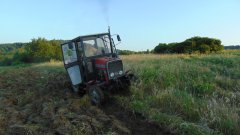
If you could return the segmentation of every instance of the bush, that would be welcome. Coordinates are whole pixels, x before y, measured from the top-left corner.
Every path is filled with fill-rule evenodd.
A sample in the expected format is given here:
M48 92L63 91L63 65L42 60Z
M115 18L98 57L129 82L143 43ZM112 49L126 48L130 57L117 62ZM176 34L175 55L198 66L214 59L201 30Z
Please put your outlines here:
M164 43L160 43L154 48L154 52L157 53L191 53L198 52L203 53L218 52L223 50L225 46L221 45L221 41L217 39L210 38L204 37L194 37L189 39L188 39L183 42L177 43L170 43L168 44Z
M1 66L8 66L12 65L12 59L7 57L3 59L0 63Z
M13 56L13 61L17 61L23 63L29 63L33 62L33 58L32 57L29 53L30 52L28 52L24 49L19 49Z
M208 45L204 44L203 44L201 45L200 45L199 49L200 53L209 53L210 51L210 47Z
M163 43L160 43L159 45L154 48L154 52L161 53L167 53L170 48L167 44Z

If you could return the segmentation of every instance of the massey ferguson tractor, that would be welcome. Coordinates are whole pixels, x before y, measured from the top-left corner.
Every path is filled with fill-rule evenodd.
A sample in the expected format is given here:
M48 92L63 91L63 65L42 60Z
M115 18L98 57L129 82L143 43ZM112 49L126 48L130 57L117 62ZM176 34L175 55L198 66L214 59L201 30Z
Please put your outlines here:
M64 66L69 76L72 85L72 89L75 93L79 93L81 95L88 93L90 97L92 103L96 105L100 105L103 103L105 94L104 93L108 92L124 90L128 89L130 85L130 80L133 74L128 71L124 72L122 60L119 57L109 28L107 33L102 33L90 35L80 36L65 43L61 45L61 50L62 48ZM121 40L119 35L114 35L120 43Z

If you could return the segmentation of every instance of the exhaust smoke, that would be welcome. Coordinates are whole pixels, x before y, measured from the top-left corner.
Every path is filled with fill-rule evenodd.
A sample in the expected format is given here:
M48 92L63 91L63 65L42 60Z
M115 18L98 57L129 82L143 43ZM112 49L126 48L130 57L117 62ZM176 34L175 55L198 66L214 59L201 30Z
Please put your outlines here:
M109 26L109 22L110 24L109 19L109 10L110 0L97 0L101 8L102 13L105 20L108 26Z

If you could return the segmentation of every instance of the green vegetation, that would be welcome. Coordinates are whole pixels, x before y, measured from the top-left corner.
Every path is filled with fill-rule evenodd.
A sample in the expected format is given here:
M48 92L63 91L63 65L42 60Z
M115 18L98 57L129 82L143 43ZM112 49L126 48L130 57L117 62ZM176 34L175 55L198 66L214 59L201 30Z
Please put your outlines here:
M60 45L63 41L61 40L51 40L49 41L43 38L39 38L37 39L31 39L33 40L29 43L22 43L10 44L4 45L4 44L0 46L0 65L10 66L11 65L17 65L26 63L43 62L53 60L60 60L62 59L62 55Z
M239 135L240 133L240 68L240 50L232 50L222 51L223 47L220 40L207 38L193 37L180 43L160 44L154 48L154 53L180 53L178 54L164 54L160 55L148 54L149 50L142 52L136 52L125 50L119 52L122 56L125 65L125 69L132 69L139 79L131 85L131 96L115 96L119 104L133 111L134 113L143 115L148 120L157 122L157 123L175 134L193 135L224 134ZM60 48L60 44L63 40L47 40L43 38L37 38L26 44L19 43L12 46L8 44L0 47L0 65L6 65L9 67L0 67L0 101L0 105L7 108L1 108L0 115L0 134L6 132L1 129L4 129L17 119L22 122L24 121L10 112L18 113L18 109L23 110L31 106L32 110L28 110L26 115L33 113L31 112L40 102L33 99L42 96L41 102L45 102L45 96L52 100L41 106L40 112L53 113L52 109L63 102L60 97L64 95L64 88L60 88L63 79L58 82L59 86L52 94L56 95L54 99L51 99L52 95L48 94L50 89L42 86L57 78L51 74L65 74L62 63L54 62L62 59ZM69 123L68 119L72 119L72 115L78 115L70 111L80 109L75 106L91 106L87 102L86 98L82 99L83 103L79 103L70 98L63 104L70 107L64 110L65 115L60 111L56 114L62 117L64 121ZM39 124L29 123L25 124L24 129L35 131L43 131L47 129L50 131L44 122ZM80 129L78 126L68 125L73 133L90 132L80 123L76 123L80 125ZM47 123L54 124L54 129L59 127L61 119L53 116L54 120ZM109 132L103 126L97 129L95 133ZM51 63L31 64L25 63L44 62L49 61ZM28 119L33 120L40 114L34 113L35 115ZM9 107L14 110L5 110ZM40 119L45 119L43 114ZM26 73L28 74L29 78L27 78ZM57 92L62 89L61 93Z
M46 62L52 60L62 60L62 54L60 46L60 44L64 42L64 40L48 40L44 38L37 38L39 39L34 39L29 43L22 43L4 44L0 44L0 66L20 65L22 64L31 63L42 62ZM149 50L145 51L138 51L138 52L127 50L117 50L120 55L140 54L147 54L151 52Z
M34 39L29 43L21 43L5 44L1 44L0 47L0 66L3 65L7 66L11 65L15 65L27 63L40 62L44 62L52 60L60 60L62 59L62 55L61 51L60 44L64 42L64 40L47 40L44 38L37 38L39 39ZM217 39L215 39L204 37L205 38L199 37L195 37L188 39L183 42L179 43L168 43L170 44L161 43L157 46L151 52L148 48L146 51L141 51L135 52L137 51L123 50L118 50L119 55L143 54L147 54L155 52L156 53L190 53L188 54L197 53L209 53L222 51L225 48L221 45L221 41Z
M121 55L126 55L137 54L137 52L128 50L117 50L120 56Z
M11 62L10 62L13 56L18 50L22 50L27 44L28 43L14 43L10 44L10 43L8 44L0 44L0 65L10 65Z
M232 45L230 46L225 46L224 49L240 49L240 45Z
M227 134L236 135L240 135L240 102L239 98L240 94L240 53L238 50L225 51L220 54L199 55L197 54L167 54L161 55L145 54L141 54L122 56L124 63L125 69L132 69L134 73L138 76L138 80L132 84L131 91L131 95L127 96L118 95L114 96L119 104L124 107L131 110L136 114L140 114L150 121L154 121L166 129L174 134L195 135ZM13 122L22 123L26 115L29 122L20 128L34 133L38 133L43 131L48 132L66 133L68 130L72 133L92 133L92 131L97 134L112 133L111 126L105 123L113 123L117 120L110 119L99 110L93 109L87 101L86 97L82 99L77 99L72 95L64 93L63 80L54 74L64 74L66 73L61 62L50 61L52 63L46 63L26 65L20 65L8 67L0 67L0 93L2 106L0 113L0 133L5 133L3 129ZM89 116L91 116L95 125L93 126L88 124ZM54 84L56 88L52 87L50 88L44 86L50 83ZM99 120L98 116L104 116L104 120ZM69 124L74 121L77 125ZM48 124L53 125L53 127L47 127ZM14 114L23 114L21 117ZM61 127L67 124L67 128ZM94 114L89 114L89 112L94 112ZM90 130L91 126L95 130ZM54 108L57 110L54 114ZM85 109L90 107L90 110ZM83 121L84 125L80 122Z
M119 55L125 55L138 54L146 54L153 53L148 50L150 49L145 50L147 51L137 51L123 50L117 50Z
M49 41L43 38L39 38L37 39L33 39L32 41L26 49L29 54L33 59L33 61L39 62L48 61L52 59L57 60L61 60L62 58L62 54L61 50L60 45L63 41L57 40L51 40Z
M0 55L7 54L8 54L15 51L20 48L22 48L28 44L26 43L11 43L13 44L9 43L7 44L0 44Z
M157 46L154 48L154 52L157 53L190 53L188 54L197 53L209 53L222 51L225 48L223 47L225 46L221 45L221 41L217 39L210 38L204 37L194 37L189 39L188 39L183 42L179 43L171 43L167 44L165 43L161 43Z
M197 135L204 134L223 134L240 135L240 102L239 98L240 94L240 62L239 51L233 53L226 51L222 54L202 55L141 55L123 56L126 69L133 69L134 73L139 76L139 80L135 83L133 85L131 89L132 94L131 97L117 96L118 101L124 106L126 106L135 112L140 113L149 119L157 122L174 133L181 134Z

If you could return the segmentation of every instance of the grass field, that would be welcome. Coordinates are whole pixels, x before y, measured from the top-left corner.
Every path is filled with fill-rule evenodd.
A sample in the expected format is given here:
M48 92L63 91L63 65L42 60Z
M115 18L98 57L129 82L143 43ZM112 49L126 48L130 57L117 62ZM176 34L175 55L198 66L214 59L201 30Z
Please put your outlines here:
M133 69L134 73L140 78L137 83L132 86L132 98L118 97L119 101L125 106L127 106L134 111L142 114L149 119L157 122L174 132L184 134L231 134L240 135L240 62L240 51L227 51L221 54L203 55L144 55L124 56L125 67L128 69Z
M173 134L185 134L192 135L217 134L240 135L240 129L240 51L226 51L220 54L202 55L155 55L151 54L147 55L131 55L121 56L123 60L125 69L132 69L134 73L138 76L138 80L132 84L130 96L123 96L117 95L114 97L121 106L137 114L142 114L147 121L151 121L156 123ZM7 133L9 127L16 129L16 124L25 125L24 129L28 129L28 131L45 133L46 132L50 133L54 131L63 132L65 131L64 127L71 130L70 134L111 134L116 132L105 123L118 120L116 118L100 120L94 116L95 124L94 132L88 131L90 125L85 120L75 125L69 124L70 119L77 119L76 114L85 115L84 119L88 119L89 115L81 112L85 109L79 109L79 105L91 108L95 113L90 115L104 115L101 117L108 117L96 108L91 106L87 101L87 96L81 99L77 98L73 95L67 95L61 85L61 78L56 81L55 75L65 73L62 63L56 62L46 63L8 67L0 67L0 129L0 133ZM111 123L120 129L119 134L125 134L129 133L122 124ZM55 83L59 86L52 90L45 87L49 83ZM65 125L62 127L59 121L64 121ZM35 109L41 105L40 109ZM50 116L45 119L45 115ZM47 119L51 120L43 122Z

